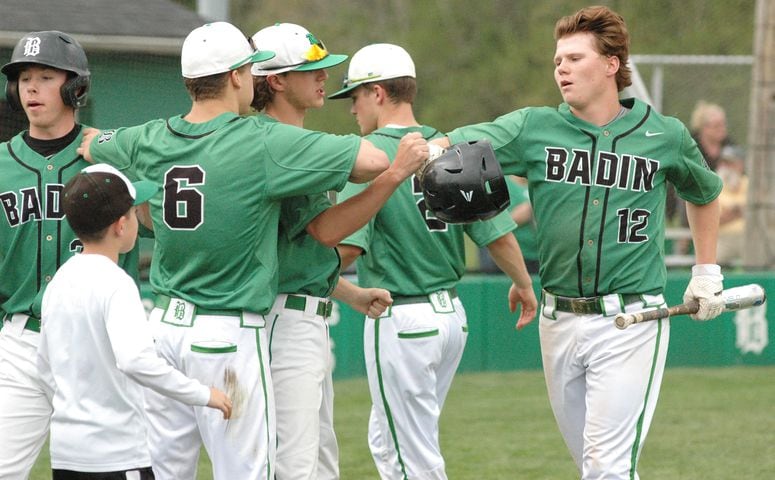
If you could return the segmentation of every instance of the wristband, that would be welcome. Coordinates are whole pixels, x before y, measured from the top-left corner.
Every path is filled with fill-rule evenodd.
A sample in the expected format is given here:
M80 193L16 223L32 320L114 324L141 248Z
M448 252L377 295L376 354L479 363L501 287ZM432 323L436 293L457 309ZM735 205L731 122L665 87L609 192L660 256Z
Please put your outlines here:
M692 276L705 275L721 275L721 267L716 264L697 264L692 267Z

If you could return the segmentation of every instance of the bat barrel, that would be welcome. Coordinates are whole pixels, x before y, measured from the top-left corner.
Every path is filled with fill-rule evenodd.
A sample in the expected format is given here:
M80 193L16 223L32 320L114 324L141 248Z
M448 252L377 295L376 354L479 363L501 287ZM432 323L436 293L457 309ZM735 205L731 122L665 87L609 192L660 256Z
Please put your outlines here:
M750 284L731 288L723 290L722 295L724 296L725 310L730 311L738 310L758 306L762 304L766 301L766 293L762 286L757 284Z

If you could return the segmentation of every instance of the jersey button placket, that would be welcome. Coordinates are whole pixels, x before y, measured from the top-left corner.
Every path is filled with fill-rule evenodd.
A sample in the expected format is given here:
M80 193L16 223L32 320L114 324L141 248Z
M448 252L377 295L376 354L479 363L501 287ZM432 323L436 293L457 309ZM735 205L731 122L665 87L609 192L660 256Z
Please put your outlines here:
M51 164L50 164L45 168L49 171L52 171L54 168L55 167Z

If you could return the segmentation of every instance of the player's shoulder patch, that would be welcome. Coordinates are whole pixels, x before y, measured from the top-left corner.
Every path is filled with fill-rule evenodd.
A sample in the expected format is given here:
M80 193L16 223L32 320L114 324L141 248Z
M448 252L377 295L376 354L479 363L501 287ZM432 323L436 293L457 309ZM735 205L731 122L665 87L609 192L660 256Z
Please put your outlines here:
M108 142L112 139L116 131L115 129L111 129L109 130L102 131L97 141L99 145L100 144Z

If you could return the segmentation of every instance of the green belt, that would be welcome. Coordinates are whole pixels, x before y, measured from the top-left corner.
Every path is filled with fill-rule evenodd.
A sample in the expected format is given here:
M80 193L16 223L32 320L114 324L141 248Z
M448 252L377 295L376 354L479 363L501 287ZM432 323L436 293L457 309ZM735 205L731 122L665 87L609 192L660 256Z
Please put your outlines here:
M295 295L287 295L284 306L285 308L300 311L305 311L306 307L307 297ZM319 300L317 305L316 314L325 318L329 317L332 313L333 303L330 301Z
M41 320L35 317L30 316L27 320L27 321L24 328L28 330L40 333L41 327Z
M32 316L28 316L27 320L25 324L24 329L39 333L41 329L41 321L39 318ZM0 317L11 321L13 313L12 315L11 313L3 315L5 316ZM0 329L1 327L4 322L0 322Z
M427 294L426 295L406 296L392 295L393 301L392 306L404 305L409 304L425 303L429 303L429 298ZM452 288L447 290L451 298L457 298L458 296L456 288Z
M242 317L242 311L238 310L228 310L210 309L204 308L194 305L194 315L228 316ZM168 308L172 298L166 295L156 294L154 303L155 307L166 310Z
M603 301L603 296L574 298L570 297L565 297L553 295L555 304L555 310L573 313L581 315L598 314L604 314ZM642 301L642 296L639 294L619 294L623 305L626 305L637 302Z

